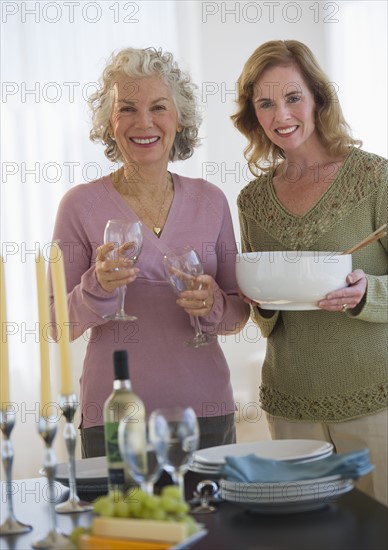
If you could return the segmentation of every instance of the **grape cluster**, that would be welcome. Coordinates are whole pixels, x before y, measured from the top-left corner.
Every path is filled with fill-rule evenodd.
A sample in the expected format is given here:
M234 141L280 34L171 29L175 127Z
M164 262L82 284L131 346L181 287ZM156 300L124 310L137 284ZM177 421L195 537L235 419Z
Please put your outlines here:
M173 485L168 485L163 488L160 495L150 495L137 487L130 489L126 494L111 493L105 496L100 497L93 503L93 512L104 517L136 518L141 519L148 519L164 521L175 521L187 523L189 535L194 533L198 530L198 526L196 522L192 517L188 515L189 509L189 505L182 499L179 488Z

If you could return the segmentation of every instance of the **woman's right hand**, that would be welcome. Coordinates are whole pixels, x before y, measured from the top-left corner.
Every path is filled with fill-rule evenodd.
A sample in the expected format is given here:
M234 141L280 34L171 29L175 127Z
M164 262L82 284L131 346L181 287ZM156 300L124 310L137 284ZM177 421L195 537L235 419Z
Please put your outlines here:
M110 293L121 286L127 285L135 280L140 270L137 268L133 267L134 261L125 258L125 256L120 256L116 259L111 259L107 257L109 252L110 252L115 248L112 242L98 247L95 268L95 275L98 282L105 291Z
M238 289L238 294L241 299L246 303L253 306L257 306L260 307L260 304L251 299L244 295L240 289Z

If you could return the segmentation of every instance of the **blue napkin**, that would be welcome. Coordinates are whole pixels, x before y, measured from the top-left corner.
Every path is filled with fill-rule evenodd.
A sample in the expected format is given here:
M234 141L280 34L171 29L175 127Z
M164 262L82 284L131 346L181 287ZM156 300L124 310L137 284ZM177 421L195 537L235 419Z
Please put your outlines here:
M251 483L268 482L298 481L338 475L345 479L356 479L372 471L374 467L369 461L369 450L366 448L362 450L340 454L334 454L327 457L309 462L288 462L280 460L273 460L260 458L253 454L248 455L244 457L238 457L226 456L224 465L221 471L221 476L231 481Z

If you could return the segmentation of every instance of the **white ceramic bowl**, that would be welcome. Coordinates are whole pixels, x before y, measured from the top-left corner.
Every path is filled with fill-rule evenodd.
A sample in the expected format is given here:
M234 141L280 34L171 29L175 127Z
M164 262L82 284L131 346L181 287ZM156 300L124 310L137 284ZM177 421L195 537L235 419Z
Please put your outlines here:
M352 255L341 255L335 252L315 251L271 251L269 252L255 252L238 254L236 260L236 274L239 287L244 294L249 298L260 303L260 308L274 310L303 310L318 309L317 302L330 292L347 286L346 277L352 270Z

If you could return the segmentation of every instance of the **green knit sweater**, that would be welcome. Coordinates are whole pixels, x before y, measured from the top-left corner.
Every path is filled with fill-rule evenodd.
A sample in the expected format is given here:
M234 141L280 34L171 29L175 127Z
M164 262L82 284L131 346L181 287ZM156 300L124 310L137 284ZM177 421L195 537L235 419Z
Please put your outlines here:
M388 323L388 236L358 251L353 254L353 269L362 268L367 275L368 286L366 297L358 307L345 313L329 312L322 310L296 311L278 311L269 319L262 317L257 307L252 307L252 318L260 328L263 336L267 338L267 349L262 371L262 384L260 388L260 399L262 408L275 416L293 420L336 422L369 414L382 410L387 406ZM238 203L243 251L286 250L346 250L388 221L388 160L352 147L334 181L313 208L302 216L292 214L277 200L272 183L273 171L262 175L248 184L239 194Z

